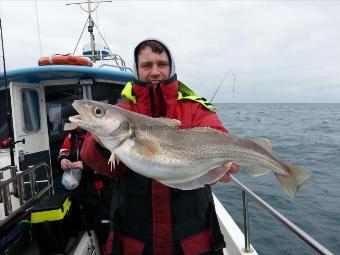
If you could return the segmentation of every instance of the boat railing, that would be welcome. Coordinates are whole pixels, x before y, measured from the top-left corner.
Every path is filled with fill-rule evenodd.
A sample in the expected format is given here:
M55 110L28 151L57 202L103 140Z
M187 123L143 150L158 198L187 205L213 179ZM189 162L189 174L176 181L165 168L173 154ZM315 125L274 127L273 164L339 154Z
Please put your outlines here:
M98 66L99 68L108 67L118 68L122 71L131 71L131 72L133 71L132 68L121 65L115 65L104 63L106 64L102 64Z
M47 164L42 162L33 166L31 166L27 169L21 172L18 171L16 166L8 166L0 169L0 203L3 203L3 207L4 213L0 213L6 217L4 219L0 219L0 228L13 218L24 211L32 205L32 203L42 197L47 191L51 195L54 193L52 181L52 174L50 168ZM36 180L36 172L40 169L44 169L46 176L46 180ZM11 177L7 179L3 180L3 173L9 169L11 173ZM13 209L13 197L19 201L19 206L15 209ZM38 190L38 183L48 183L42 188ZM28 181L24 181L24 176L28 175ZM25 185L29 185L31 189L25 189ZM29 190L31 194L26 194L27 190Z
M231 176L231 181L242 190L243 210L244 231L245 245L244 252L249 254L253 251L250 246L250 233L249 229L250 229L248 209L248 197L251 197L254 201L271 214L274 218L280 222L292 232L305 242L312 248L320 254L331 255L334 254L318 242L296 225L272 207L252 191L247 187L235 178L236 177Z

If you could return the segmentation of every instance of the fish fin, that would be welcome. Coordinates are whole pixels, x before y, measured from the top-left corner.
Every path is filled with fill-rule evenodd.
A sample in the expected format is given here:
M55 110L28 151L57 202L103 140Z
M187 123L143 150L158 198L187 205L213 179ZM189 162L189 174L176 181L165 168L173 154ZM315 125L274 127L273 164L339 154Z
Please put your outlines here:
M256 177L260 176L265 175L271 172L271 169L267 169L263 167L254 167L253 165L249 166L245 166L241 165L240 167L245 169L249 175Z
M135 149L137 153L148 157L152 157L160 151L160 147L156 144L150 141L150 139L143 138L141 137L135 138L135 142L134 151Z
M310 174L306 171L293 164L281 160L281 164L282 163L286 166L288 171L289 171L290 175L286 176L275 173L274 173L277 178L279 182L283 187L285 191L289 197L293 198L302 184L306 182L310 177Z
M251 138L253 139L249 139L252 141L268 151L268 152L272 153L272 146L271 141L265 138Z
M111 173L113 171L112 168L115 169L115 157L114 153L112 153L109 159L108 164L110 164L111 169Z
M168 118L160 117L156 119L167 126L174 127L179 127L181 125L181 121L177 120L178 119L174 119Z
M213 169L201 176L195 179L183 182L179 182L173 183L175 182L169 182L158 180L160 182L164 184L164 185L183 190L191 190L200 188L206 186L204 185L212 184L219 180L227 171L226 167L218 167Z

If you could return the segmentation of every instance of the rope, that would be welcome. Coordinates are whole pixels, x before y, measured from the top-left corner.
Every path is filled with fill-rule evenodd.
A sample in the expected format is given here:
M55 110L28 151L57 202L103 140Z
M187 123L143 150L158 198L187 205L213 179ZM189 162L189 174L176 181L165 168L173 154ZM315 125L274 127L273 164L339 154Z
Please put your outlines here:
M97 35L99 38L100 40L99 31L99 21L97 8L95 8L96 19L96 23L93 23L95 24L97 23L98 24ZM103 60L102 51L101 49L99 52L100 57L100 61L101 61ZM99 45L101 42L99 39L98 41ZM99 2L97 6L98 8L99 4Z
M95 22L94 24L100 36L104 42L106 46L109 50L111 53L113 57L117 56L115 55L119 56L120 59L122 59L119 55L115 54L113 54L113 53L105 40L96 24ZM119 67L119 64L116 57L115 59L114 57L113 59L116 63Z
M84 26L80 36L77 43L72 55L74 55L77 48L82 37L84 31L87 25L87 23L89 19L90 18L87 18Z

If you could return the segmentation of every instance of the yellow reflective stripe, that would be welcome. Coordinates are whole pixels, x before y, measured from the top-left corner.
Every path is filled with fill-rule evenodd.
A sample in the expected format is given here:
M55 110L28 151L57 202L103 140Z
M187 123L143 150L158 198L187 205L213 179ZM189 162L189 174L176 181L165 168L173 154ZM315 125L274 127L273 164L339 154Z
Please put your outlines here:
M200 97L194 96L187 96L183 97L182 93L180 91L178 94L178 100L189 100L194 101L201 104L202 105L209 110L214 110L216 107L212 104L209 103L204 100L199 98Z
M177 99L180 100L183 98L182 92L180 91L178 91L178 95Z
M121 93L121 97L125 100L129 102L133 102L135 105L136 101L136 97L133 95L132 94L133 82L128 82L125 86Z
M178 81L178 85L179 91L181 91L185 93L186 95L191 96L197 96L196 93L183 83L180 81Z
M215 106L209 103L197 96L195 92L188 87L183 83L179 81L178 80L179 88L177 100L183 100L185 99L194 101L199 103L209 110L214 110L215 108ZM186 95L187 96L183 96L183 91Z
M34 223L38 223L48 221L53 221L62 220L66 214L69 210L71 205L71 202L68 197L64 202L62 208L59 208L54 210L40 211L32 212L31 215L31 222Z

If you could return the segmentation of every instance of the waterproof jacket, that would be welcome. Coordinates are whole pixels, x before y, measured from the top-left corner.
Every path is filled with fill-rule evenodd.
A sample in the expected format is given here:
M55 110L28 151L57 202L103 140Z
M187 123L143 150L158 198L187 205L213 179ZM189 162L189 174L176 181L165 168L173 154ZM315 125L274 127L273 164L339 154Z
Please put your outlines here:
M84 161L95 170L105 175L113 177L119 177L120 182L118 190L120 196L116 218L119 222L120 246L121 254L152 254L156 255L187 254L218 254L213 251L220 251L225 245L217 220L210 186L195 190L186 191L170 188L152 179L147 178L136 173L129 169L121 162L112 172L107 164L109 155L106 155L90 135L85 139L81 155ZM209 104L200 103L192 97L185 97L185 92L180 90L179 81L174 77L156 86L138 81L126 86L130 86L130 98L126 98L129 102L117 104L121 107L142 114L153 117L165 117L181 120L181 128L208 127L227 132L215 112L208 109ZM108 243L111 247L112 243L109 239ZM108 251L112 248L107 246Z
M60 161L65 158L73 162L81 160L80 155L80 151L86 134L87 133L82 130L82 131L71 130L73 131L68 132L61 146L61 148L59 152L58 159L57 159L59 164L58 164L60 167Z

